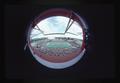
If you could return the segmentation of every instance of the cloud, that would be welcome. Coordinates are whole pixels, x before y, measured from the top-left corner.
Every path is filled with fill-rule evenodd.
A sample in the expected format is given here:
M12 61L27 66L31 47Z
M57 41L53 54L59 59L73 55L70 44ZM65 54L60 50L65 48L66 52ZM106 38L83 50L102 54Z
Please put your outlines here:
M67 27L67 26L69 19L68 17L58 16L54 16L47 18L41 21L37 24L40 29L45 33L43 34L57 33L64 33ZM82 30L81 26L75 21L74 21L72 25L68 30L67 32L70 32L76 34L76 36L68 33L65 34L64 37L70 37L82 39L83 34L80 33L83 33ZM39 34L35 36L33 37L35 38L45 37L45 35L41 34L40 33L39 35L40 31L33 29L32 32L33 36L35 34ZM56 36L58 35L53 35ZM71 21L73 21L72 19ZM61 36L63 36L62 34ZM36 26L35 27L36 29Z

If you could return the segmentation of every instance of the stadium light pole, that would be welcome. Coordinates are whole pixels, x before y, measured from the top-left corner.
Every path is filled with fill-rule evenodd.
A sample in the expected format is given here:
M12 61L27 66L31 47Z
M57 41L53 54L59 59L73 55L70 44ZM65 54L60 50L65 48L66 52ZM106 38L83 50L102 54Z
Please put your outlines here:
M32 25L34 26L35 24L36 26L38 28L32 28L37 30L44 34L44 31L43 31L39 28L37 24L34 23L36 22L33 21Z
M40 32L42 32L44 35L44 31L43 31L39 28L37 24L36 25L36 26Z
M68 30L70 28L74 21L73 19L72 23L70 24L72 18L72 11L70 12L70 17L69 17L69 20L65 31L65 30L64 35ZM70 24L70 25L69 25Z

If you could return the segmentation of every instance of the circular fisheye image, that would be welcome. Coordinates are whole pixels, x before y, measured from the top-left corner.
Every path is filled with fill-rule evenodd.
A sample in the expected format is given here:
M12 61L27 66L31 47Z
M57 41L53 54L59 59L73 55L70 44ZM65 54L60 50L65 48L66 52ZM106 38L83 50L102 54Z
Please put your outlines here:
M86 35L84 30L86 29L86 26L82 18L72 10L60 9L50 9L40 14L39 16L34 19L30 25L27 37L28 45L29 48L34 58L41 64L49 68L56 69L61 69L69 67L73 65L79 61L84 54L85 52L85 39Z

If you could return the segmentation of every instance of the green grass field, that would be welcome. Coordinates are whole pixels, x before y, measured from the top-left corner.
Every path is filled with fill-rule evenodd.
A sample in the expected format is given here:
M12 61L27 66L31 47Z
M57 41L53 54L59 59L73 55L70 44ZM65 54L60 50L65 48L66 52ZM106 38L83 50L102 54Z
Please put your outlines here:
M51 41L53 42L48 42L47 45L48 48L70 48L72 46L67 42L59 42Z

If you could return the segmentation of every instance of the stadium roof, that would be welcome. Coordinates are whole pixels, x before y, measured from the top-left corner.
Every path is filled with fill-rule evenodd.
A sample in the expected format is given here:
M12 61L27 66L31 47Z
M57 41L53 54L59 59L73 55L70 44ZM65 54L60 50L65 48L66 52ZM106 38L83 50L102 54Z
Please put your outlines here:
M39 22L33 29L31 33L31 37L32 39L36 38L40 38L46 36L52 35L56 35L57 36L62 35L66 36L66 35L68 36L69 34L71 38L72 36L74 39L74 37L82 39L83 33L82 29L80 24L75 21L70 18L72 17L68 18L70 17L60 16L53 16L49 17Z

